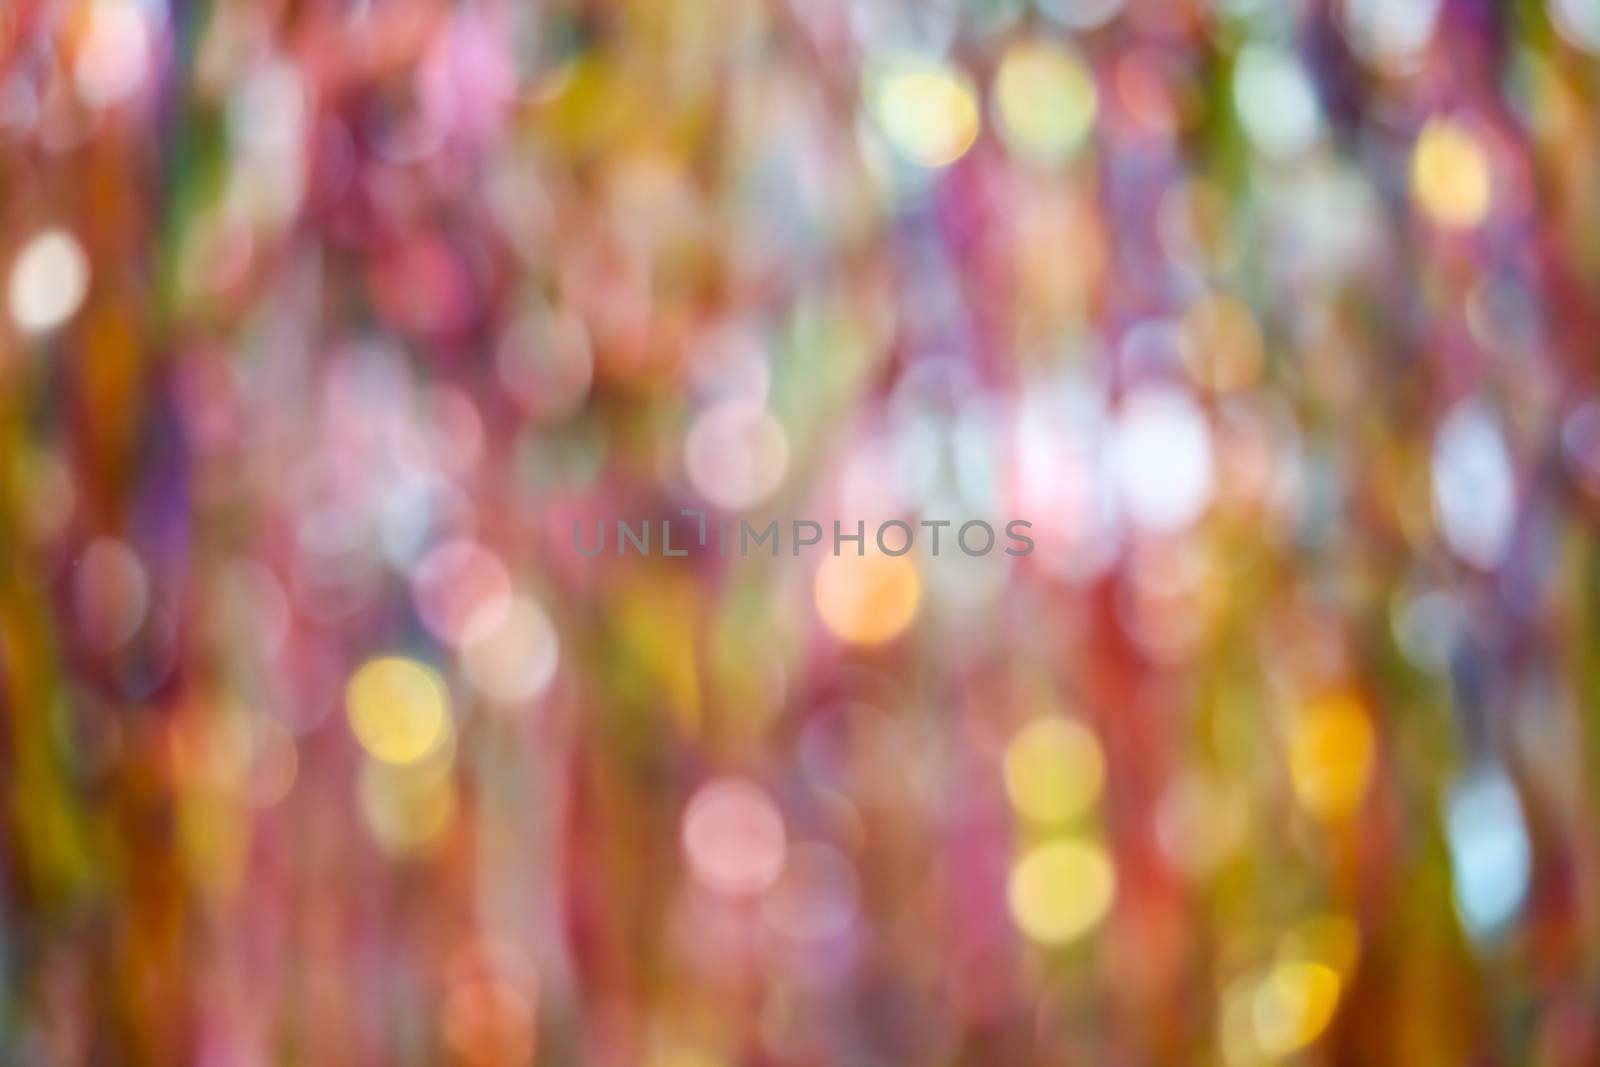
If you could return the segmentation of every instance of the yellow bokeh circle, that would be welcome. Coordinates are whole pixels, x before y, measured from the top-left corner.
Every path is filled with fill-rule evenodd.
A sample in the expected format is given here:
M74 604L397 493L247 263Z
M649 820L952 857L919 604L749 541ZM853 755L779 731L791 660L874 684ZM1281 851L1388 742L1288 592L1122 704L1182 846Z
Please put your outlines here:
M1021 727L1006 747L1003 768L1005 787L1014 809L1025 818L1044 823L1067 821L1087 810L1098 797L1104 778L1104 761L1098 741L1090 729L1076 720L1059 717L1040 717Z
M1103 848L1092 842L1064 839L1043 844L1024 855L1012 869L1008 887L1008 905L1015 924L1029 939L1049 947L1071 943L1093 929L1107 914L1115 896L1116 884L1114 866Z
M375 759L392 764L409 764L430 755L448 737L451 727L448 699L442 679L432 670L405 657L389 656L366 661L351 678L346 689L346 713L352 731L363 748Z

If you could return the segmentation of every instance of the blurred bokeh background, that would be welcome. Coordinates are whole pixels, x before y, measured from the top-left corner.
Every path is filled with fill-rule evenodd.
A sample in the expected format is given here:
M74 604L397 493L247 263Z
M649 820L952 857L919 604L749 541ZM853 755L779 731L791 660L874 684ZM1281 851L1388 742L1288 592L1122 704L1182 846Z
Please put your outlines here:
M1600 364L1600 0L6 0L0 28L0 1062L23 1065L529 1064L610 1067L1265 1067L1270 1064L1579 1067L1600 1062ZM572 527L673 518L686 508L722 521L1032 521L1035 553L783 554L581 555Z

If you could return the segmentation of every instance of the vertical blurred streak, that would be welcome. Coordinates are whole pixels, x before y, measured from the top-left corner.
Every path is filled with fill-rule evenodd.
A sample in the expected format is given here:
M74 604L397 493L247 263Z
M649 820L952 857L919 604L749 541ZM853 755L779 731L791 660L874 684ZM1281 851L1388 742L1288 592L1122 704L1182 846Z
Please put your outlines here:
M206 177L186 139L205 136L206 125L189 112L194 41L202 4L176 0L168 6L171 36L157 35L155 76L145 95L102 115L100 131L85 146L81 160L87 245L98 272L71 364L78 468L89 529L128 538L143 552L169 547L148 542L147 518L157 534L188 527L187 494L166 494L157 484L168 472L146 446L157 431L158 406L152 405L151 370L175 335L171 315L172 280L187 214L195 206L194 183ZM166 745L173 700L159 696L147 704L142 693L130 701L122 693L113 705L127 730L127 746L94 804L101 843L94 865L116 894L117 908L100 919L94 940L96 1013L110 1024L96 1029L97 1055L148 1065L182 1062L198 1038L189 1028L202 956L195 942L200 902L179 848L179 801L169 777ZM156 599L176 612L182 602L175 589L157 587Z
M50 0L15 0L0 10L0 84L4 83L17 68L17 60L28 51L29 45L40 38L42 25L50 13L51 5Z
M139 450L135 447L144 413L141 397L144 388L141 349L145 344L133 310L122 296L120 287L104 297L91 297L72 366L76 396L75 442L90 520L95 531L119 533L127 529L131 516L128 509L138 472Z
M0 806L6 832L0 836L7 854L4 864L7 904L34 915L69 911L91 884L91 857L83 809L74 795L52 721L61 692L58 649L51 621L53 611L22 533L26 503L25 490L18 482L22 464L10 460L25 453L27 393L12 387L11 368L0 366L0 454L9 460L0 464L0 687L6 710L4 734L0 734Z
M1104 749L1106 833L1120 888L1108 922L1113 929L1154 928L1175 920L1183 908L1183 889L1170 864L1163 862L1155 836L1161 785L1169 775L1160 734L1164 724L1157 709L1151 707L1153 670L1144 663L1124 625L1117 603L1117 577L1111 575L1097 582L1089 598L1093 621L1084 637L1085 704ZM1109 992L1116 1011L1131 1019L1147 1012L1151 1018L1174 1020L1171 1027L1147 1027L1127 1036L1129 1045L1154 1062L1167 1062L1195 1038L1175 1023L1185 1018L1184 990L1173 969L1153 989L1137 991L1126 984L1112 983Z
M1600 549L1580 518L1566 531L1560 566L1561 579L1555 583L1560 590L1561 612L1569 625L1555 644L1564 677L1572 679L1580 734L1583 814L1592 824L1600 813L1600 657L1592 652L1600 638ZM1600 965L1600 843L1591 832L1579 837L1576 857L1580 918L1584 934L1578 938L1583 947L1583 965L1591 972Z
M219 0L167 0L169 35L165 42L167 63L161 67L156 80L152 172L150 179L156 192L150 214L148 278L153 279L155 316L160 327L170 326L180 280L180 266L193 218L199 211L201 195L218 179L225 164L223 137L226 125L220 115L207 113L196 97L196 63L201 36Z
M6 930L0 941L7 979L15 978L20 986L3 990L6 1014L40 1011L48 1005L47 967L78 964L54 933L78 920L98 885L93 818L75 787L70 759L59 733L65 697L61 667L67 634L58 628L57 604L48 583L57 560L38 550L29 533L30 502L26 458L33 454L35 426L50 400L51 375L29 363L30 350L11 323L0 326L0 853L0 911ZM0 85L15 76L18 55L38 40L48 5L30 2L9 5L0 16ZM33 152L8 145L0 160L0 195L8 204L33 206L28 198L43 183L33 177ZM49 355L71 351L71 327L49 346ZM75 189L57 176L64 189L50 189L46 195L68 201ZM8 211L3 222L24 221L26 216Z
M565 831L572 790L574 723L569 700L563 694L523 720L489 722L477 757L481 813L476 831L475 884L477 918L485 933L522 949L536 968L540 1016L557 1022L549 1042L541 1033L537 1044L570 1050L580 1037L571 1026L580 997L564 921L568 887L573 885Z

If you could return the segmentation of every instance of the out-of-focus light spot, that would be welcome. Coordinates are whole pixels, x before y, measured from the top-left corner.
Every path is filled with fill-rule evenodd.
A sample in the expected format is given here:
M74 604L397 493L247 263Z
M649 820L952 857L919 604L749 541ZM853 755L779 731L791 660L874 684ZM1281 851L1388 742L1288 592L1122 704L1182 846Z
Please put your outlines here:
M1188 308L1180 325L1182 359L1191 376L1198 384L1222 392L1246 388L1254 384L1259 376L1264 358L1262 337L1250 309L1236 298L1221 294L1202 297Z
M297 160L304 134L306 111L305 87L297 67L292 61L278 60L265 63L242 80L229 98L227 108L229 135L239 149L250 154L254 160L264 163L282 159Z
M1503 278L1484 278L1473 285L1465 305L1465 318L1473 339L1488 353L1507 355L1524 351L1542 344L1545 329L1543 315L1528 284Z
M954 629L967 629L983 626L987 610L1005 593L1012 572L1011 559L998 549L984 556L958 555L949 559L947 564L932 569L926 574L928 599L937 609L942 620ZM998 545L1015 544L1006 539L1002 528L997 527Z
M139 4L129 0L96 0L89 6L87 26L79 43L74 69L74 80L79 97L90 107L105 107L116 103L137 91L147 79L150 67L151 31L146 15Z
M1012 869L1008 885L1008 906L1015 924L1029 939L1050 946L1062 945L1078 939L1097 925L1107 914L1115 896L1116 880L1113 865L1103 848L1094 843L1074 840L1057 840L1036 847L1021 858Z
M1242 19L1247 18L1269 4L1272 0L1207 0L1207 6L1219 14Z
M1271 1058L1282 1057L1305 1047L1321 1035L1331 1021L1338 1005L1341 983L1338 973L1328 966L1309 962L1285 962L1273 966L1254 993L1252 1018L1255 1038L1259 1048Z
M580 406L590 390L594 371L593 353L589 333L580 317L549 310L538 310L516 321L501 338L495 353L495 365L499 380L519 405L537 417L552 419L569 414Z
M780 486L789 466L788 438L776 417L766 407L741 400L714 405L696 416L686 436L684 457L687 476L694 489L708 501L727 511L748 508L770 496Z
M292 215L302 201L307 173L303 151L307 114L304 83L294 62L270 59L243 78L228 100L228 131L236 156L228 195L230 216L253 216L272 223L282 223Z
M871 113L893 149L910 162L928 168L944 167L960 158L975 142L981 124L978 104L971 82L962 71L934 59L895 58L883 62L880 68L869 75L868 102Z
M149 612L151 604L149 579L142 561L128 546L114 539L100 538L90 543L76 563L73 575L73 604L79 628L88 644L97 651L110 651L127 644L138 632Z
M1259 45L1248 45L1238 55L1233 80L1233 100L1246 132L1257 149L1268 157L1283 159L1301 154L1313 145L1319 133L1321 124L1320 108L1310 80L1301 64L1290 53Z
M531 1004L538 1000L539 977L535 963L517 944L493 935L466 939L450 953L445 966L445 980L452 988L483 982L495 982L509 985Z
M502 626L511 608L512 592L509 572L499 557L481 546L467 541L454 541L436 548L419 561L413 574L412 589L419 616L429 632L448 645L459 646L484 639Z
M1263 1055L1256 1042L1254 1031L1254 998L1259 986L1259 974L1251 973L1233 979L1223 989L1218 1007L1217 1034L1223 1061L1229 1067L1253 1067L1262 1060Z
M466 390L454 385L436 385L425 392L425 409L428 416L425 426L425 439L428 452L435 460L440 470L453 477L469 478L482 459L485 439L483 420L473 399Z
M176 841L189 878L203 891L224 898L234 896L241 888L250 850L251 822L246 811L238 805L219 802L215 795L202 791L191 791L180 795L176 808Z
M416 472L426 469L426 444L415 417L420 389L406 368L404 353L394 341L379 337L362 337L342 346L330 361L324 373L320 400L324 421L340 440L359 450L362 457L383 471Z
M935 494L941 496L947 493L960 498L950 502L976 509L993 506L996 502L994 494L995 471L998 464L997 449L1003 417L997 411L998 405L991 397L979 395L969 398L958 413L949 442L952 448L951 459L955 476L954 485L937 485Z
M1466 127L1449 119L1436 117L1425 124L1414 149L1410 174L1412 195L1423 212L1437 224L1451 228L1471 228L1483 221L1491 201L1491 175L1489 159L1479 141Z
M252 712L220 712L182 719L173 726L170 755L173 777L187 786L245 800L259 808L270 808L284 799L292 788L298 773L298 752L293 738L283 724L271 716Z
M799 843L788 849L782 875L764 901L763 914L769 926L785 936L804 942L823 941L843 933L853 922L857 911L860 891L854 867L846 856L837 849L820 842Z
M1109 455L1125 513L1135 525L1156 533L1175 533L1196 522L1209 504L1213 491L1213 461L1209 429L1204 415L1188 395L1165 389L1148 388L1134 392L1123 403L1110 430Z
M1115 63L1113 80L1123 116L1127 122L1125 129L1136 129L1147 135L1164 141L1170 139L1180 121L1180 101L1171 65L1161 52L1152 48L1136 48L1125 52Z
M969 35L975 38L995 38L1012 28L1026 11L1029 5L1028 0L971 0L963 6L961 14L963 27Z
M247 720L249 752L247 787L251 803L260 808L270 808L282 801L292 789L298 776L299 762L297 746L287 728L271 715L253 714Z
M59 538L64 532L78 505L78 494L71 470L64 456L55 451L38 450L23 460L19 478L21 487L19 504L23 529L39 543Z
M898 636L911 624L917 613L921 597L921 585L916 566L908 556L887 556L873 552L861 557L848 553L825 558L817 570L814 592L816 606L824 624L835 636L850 644L872 646L882 644Z
M230 561L219 573L214 587L216 602L213 614L218 626L218 635L226 639L246 639L252 657L264 662L277 657L287 639L291 623L291 613L288 598L273 571L258 560L243 558Z
M1232 205L1219 185L1202 178L1174 181L1162 198L1158 208L1158 232L1163 252L1176 263L1212 271L1226 270L1238 262L1240 255L1240 231L1233 218Z
M1510 544L1516 516L1515 481L1510 457L1497 421L1487 406L1470 400L1457 406L1443 422L1433 447L1432 464L1434 508L1449 546L1460 558L1480 568L1491 569L1499 564Z
M452 136L478 143L497 134L501 128L504 106L517 91L517 71L505 43L503 22L485 18L475 7L455 10L419 67L417 87L424 110Z
M683 1048L675 1048L654 1054L647 1062L647 1067L725 1067L722 1060L701 1051Z
M426 760L402 766L376 759L363 760L357 783L358 806L366 826L376 842L387 852L398 855L409 855L424 852L441 840L453 822L457 807L456 790L453 777L453 751L442 749Z
M1166 790L1159 804L1156 825L1157 839L1165 856L1173 866L1191 878L1204 878L1213 874L1238 851L1247 828L1248 814L1245 801L1238 791L1216 775L1200 772L1191 772L1181 777Z
M686 810L682 824L681 843L693 875L704 887L718 893L735 896L753 895L771 887L783 871L787 839L781 814L767 793L752 782L735 778L721 778L705 785L695 794Z
M998 460L997 452L1004 416L1000 411L1000 403L990 396L981 394L968 398L957 413L949 441L954 478L952 482L941 484L936 482L931 497L949 496L953 504L959 503L975 509L993 506L996 502L994 481Z
M1104 779L1104 762L1099 743L1090 729L1073 719L1055 716L1037 718L1020 729L1006 747L1003 763L1004 783L1013 807L1026 818L1047 823L1067 821L1087 811L1099 794Z
M1173 372L1182 369L1182 333L1179 323L1163 317L1143 319L1133 324L1125 333L1115 355L1116 364L1131 381L1140 382L1150 379L1163 380Z
M1432 38L1442 0L1344 0L1342 25L1347 39L1358 56L1368 64L1387 70L1403 70L1413 65Z
M1312 962L1324 964L1345 980L1354 972L1361 954L1361 933L1358 924L1347 916L1330 913L1311 917L1294 925L1280 937L1277 956L1280 963Z
M760 332L751 324L734 321L720 324L712 328L697 346L697 355L690 369L690 377L697 395L723 401L741 401L760 405L767 401L771 385L771 367Z
M456 1062L474 1067L530 1066L534 1063L540 985L536 965L515 943L492 937L469 939L451 953L444 970L447 987L442 1024L443 1037Z
M1338 167L1309 168L1271 198L1275 227L1283 226L1284 242L1278 246L1282 268L1293 276L1332 284L1332 280L1366 269L1383 248L1382 221L1378 199L1371 182L1354 169Z
M10 314L21 331L28 334L41 334L59 327L79 309L88 291L90 273L88 259L76 239L65 230L53 229L38 234L24 246L12 266L8 290Z
M1550 0L1549 11L1553 23L1558 32L1572 45L1592 53L1600 53L1600 3L1595 0Z
M1502 769L1483 766L1469 773L1450 791L1446 816L1446 832L1450 850L1456 910L1469 934L1481 942L1499 934L1515 919L1528 892L1531 869L1531 849L1517 793Z
M1093 79L1080 60L1064 47L1045 41L1023 41L1010 46L1002 58L995 78L994 97L999 130L1007 145L1020 156L1050 165L1061 164L1075 153L1093 125L1098 97Z
M1288 754L1292 785L1298 802L1312 815L1329 823L1349 819L1360 806L1372 778L1376 746L1370 718L1362 702L1352 694L1342 693L1321 697L1298 711L1289 727Z
M454 983L445 1001L442 1029L446 1043L457 1062L469 1067L509 1064L522 1065L533 1063L536 1040L534 1005L529 995L510 983L491 977Z
M1078 30L1095 28L1106 24L1122 11L1125 0L1035 0L1036 6L1046 18L1066 28Z
M430 544L470 533L476 523L475 509L470 498L453 483L430 472L417 472L390 479L377 489L375 505L378 540L385 560L401 569L410 572Z
M221 711L211 714L188 715L175 719L171 725L168 738L170 745L170 770L174 780L186 788L208 788L220 793L237 793L243 790L249 756L249 735L246 716Z
M1600 401L1591 399L1580 405L1565 418L1561 431L1562 451L1567 467L1577 481L1590 495L1600 496Z
M0 129L5 129L14 135L25 136L31 132L39 116L39 98L31 79L20 69L10 77L0 81Z
M516 597L497 625L473 636L464 644L461 652L463 669L468 681L494 705L503 708L513 707L538 697L548 689L556 673L559 657L559 643L555 629L545 611L535 601Z
M1041 382L1027 389L1013 428L1014 437L1009 451L1014 467L1016 507L1033 520L1037 565L1071 581L1086 581L1100 574L1113 563L1120 543L1120 516L1113 470L1099 439L1098 426L1103 399L1093 391L1073 386L1064 389Z
M1391 613L1392 628L1398 645L1410 660L1418 666L1443 675L1447 670L1462 626L1462 608L1456 598L1448 592L1433 590L1411 596L1397 598Z
M452 727L446 691L442 680L435 672L407 658L390 656L369 660L354 673L346 688L346 714L353 733L366 751L379 761L391 764L411 764L430 756L449 740Z
M921 55L942 55L950 49L958 28L959 5L921 4L906 4L893 0L857 0L848 5L850 30L863 51L883 53L911 53ZM806 6L794 1L790 6L798 10Z
M311 467L297 477L302 484L296 492L298 511L294 521L297 553L292 565L290 584L295 605L313 618L338 618L366 602L375 590L379 573L368 501L354 499L329 464Z

